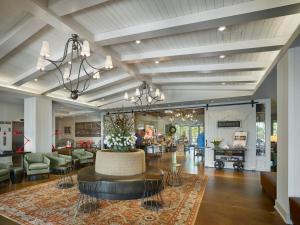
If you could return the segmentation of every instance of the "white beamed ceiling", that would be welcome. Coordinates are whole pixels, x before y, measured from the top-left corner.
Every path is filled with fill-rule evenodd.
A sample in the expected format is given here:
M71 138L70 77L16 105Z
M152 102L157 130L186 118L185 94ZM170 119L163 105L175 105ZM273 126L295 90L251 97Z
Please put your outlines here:
M50 45L52 59L59 59L62 55L64 44L71 33L76 33L89 40L92 50L91 60L94 65L102 66L106 55L111 55L116 68L101 75L100 79L92 82L90 88L80 96L78 101L81 105L106 109L131 105L121 99L125 91L133 95L135 87L145 80L162 89L165 93L167 103L191 101L199 101L223 97L227 98L252 95L261 83L282 51L299 32L300 16L300 0L197 0L51 0L47 1L29 0L6 0L0 2L0 89L16 90L24 93L46 95L58 101L73 103L69 98L69 93L61 87L56 78L54 68L48 67L49 71L41 72L36 70L36 64L42 41L47 40ZM222 25L226 25L227 30L220 32L217 28ZM141 44L136 44L134 40L141 40ZM218 57L226 54L225 58Z

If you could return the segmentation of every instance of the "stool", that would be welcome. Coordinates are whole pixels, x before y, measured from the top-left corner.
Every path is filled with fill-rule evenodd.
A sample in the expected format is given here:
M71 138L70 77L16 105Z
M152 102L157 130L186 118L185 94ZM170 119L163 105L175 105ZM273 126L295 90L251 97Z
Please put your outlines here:
M78 182L79 196L76 205L75 211L73 219L73 223L75 224L77 215L80 211L84 213L91 213L96 210L98 209L98 200L95 196L95 193L97 189L97 182L80 181Z
M161 192L164 188L164 178L163 180L164 175L162 171L161 174L159 177L157 175L148 177L144 180L144 191L142 199L142 207L146 208L147 209L159 211L158 210L163 207L163 199L161 195Z
M23 177L24 175L24 171L22 167L12 167L10 170L10 177L12 184L14 184L22 182Z
M57 187L61 189L65 189L73 187L74 183L73 184L73 180L70 174L71 170L72 172L72 167L68 166L59 166L61 167L57 167L53 168L53 172L56 174L59 174L60 176L57 186Z

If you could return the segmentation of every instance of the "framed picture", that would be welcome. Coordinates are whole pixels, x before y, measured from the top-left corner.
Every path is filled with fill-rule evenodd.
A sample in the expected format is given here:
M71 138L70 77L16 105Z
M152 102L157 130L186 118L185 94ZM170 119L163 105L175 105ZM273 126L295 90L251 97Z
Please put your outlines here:
M71 127L64 127L64 133L67 134L71 134Z
M101 135L101 122L79 122L75 123L75 137L100 137Z

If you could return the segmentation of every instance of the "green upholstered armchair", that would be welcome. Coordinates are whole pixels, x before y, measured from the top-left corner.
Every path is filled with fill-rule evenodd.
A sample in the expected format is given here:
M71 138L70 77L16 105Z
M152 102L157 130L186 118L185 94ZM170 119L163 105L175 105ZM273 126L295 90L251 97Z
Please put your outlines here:
M49 177L50 167L50 160L42 153L29 153L24 156L24 167L27 175L45 174L48 174Z
M51 169L56 167L63 166L69 164L71 164L72 160L72 156L64 155L56 153L58 152L53 152L51 153L46 153L45 156L50 159L50 167Z
M93 162L93 155L94 157L93 153L86 151L83 149L74 149L72 152L72 157L76 159L79 159L80 160L80 164L90 163Z
M4 163L0 163L0 182L7 180L11 179L10 178L10 165Z

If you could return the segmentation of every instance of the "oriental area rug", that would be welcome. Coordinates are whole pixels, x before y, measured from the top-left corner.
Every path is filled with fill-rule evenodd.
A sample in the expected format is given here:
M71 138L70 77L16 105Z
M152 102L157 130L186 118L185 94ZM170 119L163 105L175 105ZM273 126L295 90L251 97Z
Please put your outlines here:
M163 208L157 211L143 208L140 200L113 201L111 200L97 200L98 208L90 213L78 212L75 218L76 206L79 195L77 185L69 189L58 189L56 185L57 181L52 181L11 192L0 195L0 214L20 224L31 225L62 225L75 224L98 225L194 225L205 189L207 181L207 176L201 177L189 174L182 174L183 185L178 187L172 187L166 186L162 193L164 204Z

